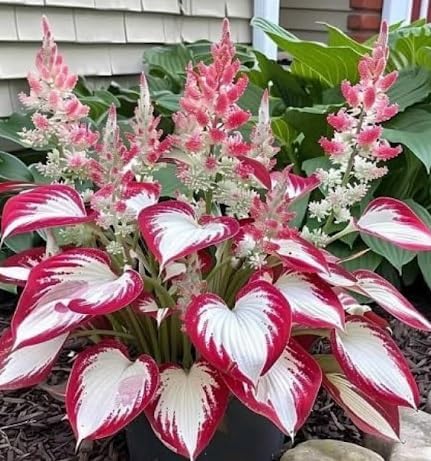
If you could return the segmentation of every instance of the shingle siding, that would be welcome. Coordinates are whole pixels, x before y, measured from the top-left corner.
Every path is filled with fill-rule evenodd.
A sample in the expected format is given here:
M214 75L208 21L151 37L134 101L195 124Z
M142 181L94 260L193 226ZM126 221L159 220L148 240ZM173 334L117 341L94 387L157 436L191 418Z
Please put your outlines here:
M236 42L251 43L251 30L249 23L252 16L253 0L0 0L0 117L6 116L19 107L14 89L23 87L27 73L33 66L35 54L41 42L40 18L44 13L51 23L55 37L72 71L81 75L97 77L106 80L125 75L136 76L142 69L142 57L144 49L155 44L185 42L205 38L212 40L219 38L221 19L227 14L231 18L232 34Z

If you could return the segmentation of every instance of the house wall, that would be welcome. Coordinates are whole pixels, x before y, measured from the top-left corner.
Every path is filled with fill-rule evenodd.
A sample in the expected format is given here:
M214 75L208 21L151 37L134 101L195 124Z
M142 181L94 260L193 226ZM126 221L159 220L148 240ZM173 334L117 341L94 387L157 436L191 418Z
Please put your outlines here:
M281 0L280 21L280 25L287 29L302 39L320 41L325 42L327 34L324 25L317 23L319 22L328 23L336 26L347 32L347 19L350 12L350 0Z
M72 71L80 75L89 76L95 85L115 79L120 82L134 80L142 70L142 57L144 49L155 44L189 42L204 38L214 40L219 38L222 18L227 15L230 19L234 41L245 43L251 43L251 30L249 24L253 9L253 0L0 0L0 117L7 116L19 108L16 94L25 88L25 77L33 65L34 57L41 40L40 19L42 14L47 15L53 29L54 35Z

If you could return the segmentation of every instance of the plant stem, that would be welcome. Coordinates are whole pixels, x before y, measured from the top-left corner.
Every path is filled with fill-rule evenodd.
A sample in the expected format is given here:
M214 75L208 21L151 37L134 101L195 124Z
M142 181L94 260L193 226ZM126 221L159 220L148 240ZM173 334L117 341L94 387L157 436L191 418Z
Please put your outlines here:
M92 330L80 330L75 332L71 334L71 337L83 337L95 335L104 336L113 336L134 341L136 341L136 340L135 336L129 333L116 331L112 330L94 329Z
M138 321L136 317L134 312L129 307L124 310L127 317L130 322L129 324L135 335L140 348L143 353L150 353L150 348L143 333L141 326Z
M359 151L356 145L352 150L343 177L342 181L341 186L344 187L348 184L353 167L354 162L354 158ZM334 219L334 215L332 211L327 219L325 224L322 229L324 233L328 234L330 228ZM362 128L363 123L365 114L364 108L362 106L359 118L358 123L355 134L357 136L360 132Z

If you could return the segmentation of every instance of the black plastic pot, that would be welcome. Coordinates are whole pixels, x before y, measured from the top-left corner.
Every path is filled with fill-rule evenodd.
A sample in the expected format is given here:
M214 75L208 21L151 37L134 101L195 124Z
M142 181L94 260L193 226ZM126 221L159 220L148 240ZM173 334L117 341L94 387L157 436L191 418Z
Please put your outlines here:
M207 449L202 452L196 461L272 461L278 458L284 441L284 435L268 420L250 411L235 399L232 399L221 427L216 433ZM185 458L174 453L165 447L154 434L145 416L141 416L128 426L126 432L130 461L184 461Z

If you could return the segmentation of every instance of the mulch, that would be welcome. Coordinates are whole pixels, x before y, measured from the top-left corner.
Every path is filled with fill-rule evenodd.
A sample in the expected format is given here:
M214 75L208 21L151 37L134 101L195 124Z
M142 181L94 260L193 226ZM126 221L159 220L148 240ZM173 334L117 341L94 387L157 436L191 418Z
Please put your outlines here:
M59 399L37 388L2 393L0 397L0 461L128 461L128 457L124 434L120 433L116 437L94 442L84 442L78 452L75 454L75 438L64 416L64 406ZM307 424L298 432L295 443L314 438L330 438L362 444L363 436L339 407L322 390ZM425 410L428 394L431 389L431 335L409 328L395 320L390 320L394 338L405 354L420 388L422 399L420 408ZM82 348L82 340L77 340L68 344L68 348L62 355L49 383L54 386L64 381L66 376L66 371L70 368L75 351ZM0 307L0 330L8 326L11 310ZM428 317L431 317L431 307L421 299L418 303Z

